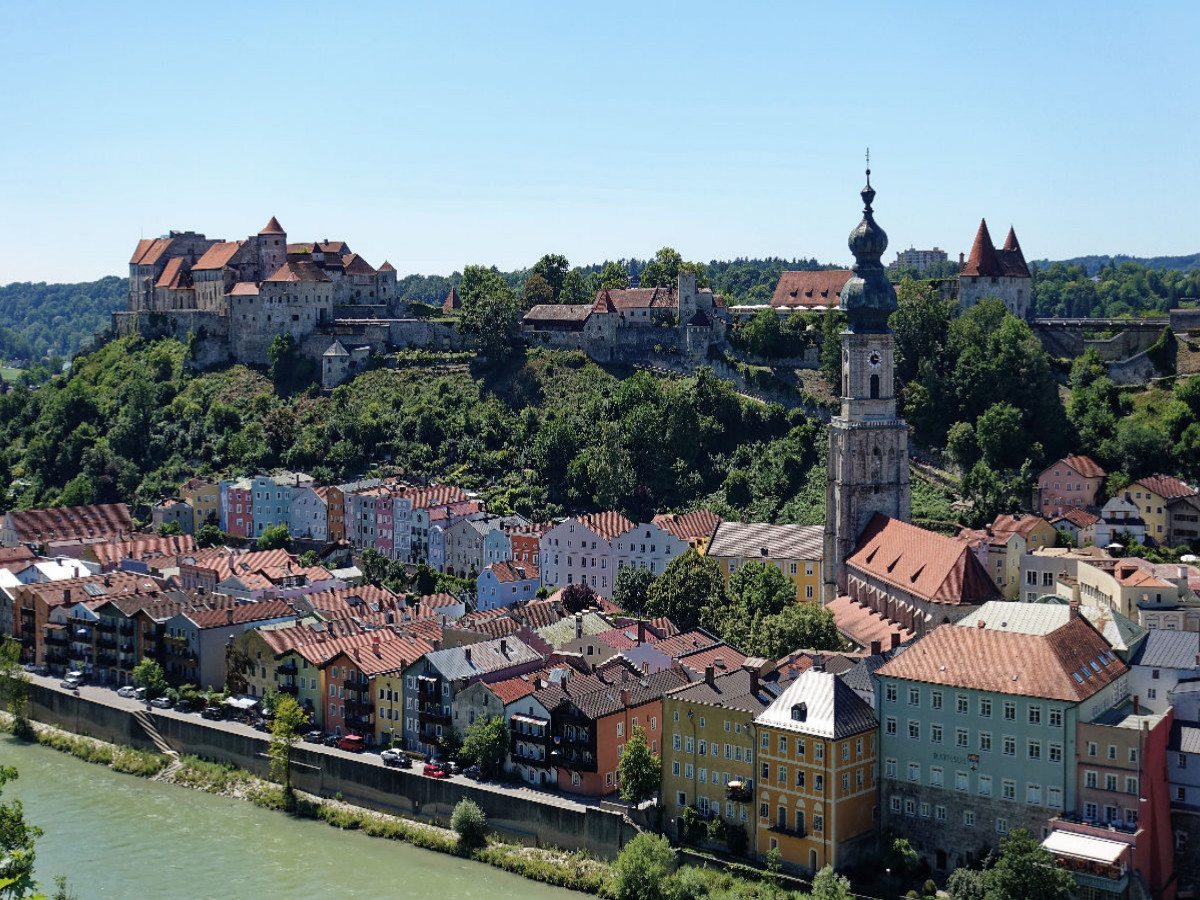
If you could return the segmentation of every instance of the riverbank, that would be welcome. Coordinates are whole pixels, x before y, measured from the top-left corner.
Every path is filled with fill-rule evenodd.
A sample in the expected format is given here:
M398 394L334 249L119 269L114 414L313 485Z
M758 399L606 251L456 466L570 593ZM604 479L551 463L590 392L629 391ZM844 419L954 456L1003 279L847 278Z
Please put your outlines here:
M286 811L281 787L234 766L184 755L174 767L166 755L125 747L71 733L45 723L29 721L34 743L116 771L245 802L286 815L314 820L342 830L358 830L371 837L406 843L416 847L469 859L549 885L588 894L604 894L612 876L611 866L582 852L546 847L525 847L490 836L483 848L463 848L452 829L361 809L344 802L322 798L297 791L295 809ZM0 724L6 732L12 734L13 718L0 712Z

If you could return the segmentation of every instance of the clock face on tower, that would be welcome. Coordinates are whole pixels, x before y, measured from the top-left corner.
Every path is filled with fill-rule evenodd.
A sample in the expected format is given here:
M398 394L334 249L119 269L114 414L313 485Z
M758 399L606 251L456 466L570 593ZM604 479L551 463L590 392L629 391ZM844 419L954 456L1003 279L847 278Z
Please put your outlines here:
M873 369L877 369L880 367L882 359L881 354L876 350L872 350L868 357L869 366Z

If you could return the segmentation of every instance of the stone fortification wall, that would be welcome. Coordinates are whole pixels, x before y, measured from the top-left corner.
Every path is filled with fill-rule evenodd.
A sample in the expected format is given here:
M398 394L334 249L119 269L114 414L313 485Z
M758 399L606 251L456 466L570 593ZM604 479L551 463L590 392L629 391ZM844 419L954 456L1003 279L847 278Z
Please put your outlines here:
M1157 368L1146 353L1142 352L1130 358L1114 362L1108 364L1109 375L1113 382L1119 385L1145 384L1161 375Z
M200 310L178 310L165 312L147 311L136 313L121 311L112 313L112 331L118 336L127 336L135 332L148 339L169 337L191 346L192 354L187 364L192 368L201 369L228 361L230 357L229 328L229 319L212 312Z
M395 347L414 347L433 350L470 350L476 346L473 337L459 333L454 321L435 321L420 319L392 319L387 321L389 329L389 340Z
M585 850L607 858L615 858L621 847L638 833L617 811L565 802L550 793L542 803L536 795L520 796L487 785L426 778L417 767L407 770L385 768L373 753L352 757L322 753L310 745L298 744L293 753L294 784L300 790L327 797L340 794L346 802L384 813L402 815L447 825L456 802L466 797L476 801L487 815L489 827L519 842ZM32 718L77 733L146 750L156 749L129 711L34 683L31 687L29 712ZM156 710L148 713L167 744L180 752L228 762L264 778L269 772L268 737L213 727L200 717L160 713Z

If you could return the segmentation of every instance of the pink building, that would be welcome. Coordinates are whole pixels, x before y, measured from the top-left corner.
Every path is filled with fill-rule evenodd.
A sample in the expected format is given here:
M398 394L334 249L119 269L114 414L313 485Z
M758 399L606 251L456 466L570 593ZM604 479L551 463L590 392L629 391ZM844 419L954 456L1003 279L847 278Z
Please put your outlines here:
M1090 457L1083 455L1070 455L1054 462L1041 472L1038 478L1039 492L1039 506L1043 517L1050 518L1065 513L1068 509L1100 506L1106 472Z

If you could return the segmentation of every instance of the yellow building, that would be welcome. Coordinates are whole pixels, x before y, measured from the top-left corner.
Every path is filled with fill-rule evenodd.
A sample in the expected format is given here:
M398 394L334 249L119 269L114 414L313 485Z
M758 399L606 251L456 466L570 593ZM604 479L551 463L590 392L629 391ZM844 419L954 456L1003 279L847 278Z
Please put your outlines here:
M785 866L814 872L827 865L843 869L874 849L878 819L877 800L877 722L872 708L834 674L814 669L802 673L756 721L758 730L757 851L760 857L776 847Z
M668 692L663 699L663 719L665 723L662 758L662 800L665 810L664 819L681 839L683 810L693 806L702 818L724 817L727 829L742 828L748 849L754 849L754 718L765 711L781 690L771 676L773 665L764 659L747 659L741 668L722 675L710 675L707 669L705 680Z
M198 533L200 528L207 523L211 514L213 521L219 521L219 487L215 484L200 478L193 478L182 486L180 492L181 498L191 506L193 513L193 533Z
M374 702L375 706L375 738L377 746L383 746L395 738L402 741L404 732L402 689L403 689L403 671L398 669L393 671L381 673L375 676L373 686L375 690Z
M1146 524L1147 543L1162 546L1168 544L1171 538L1169 505L1180 498L1194 495L1197 492L1185 483L1174 477L1162 475L1154 475L1132 483L1126 490L1125 495L1137 505Z
M705 553L718 561L723 579L728 583L730 576L749 561L776 566L796 587L797 601L819 602L822 571L824 529L820 526L784 525L757 523L722 522L717 525Z

